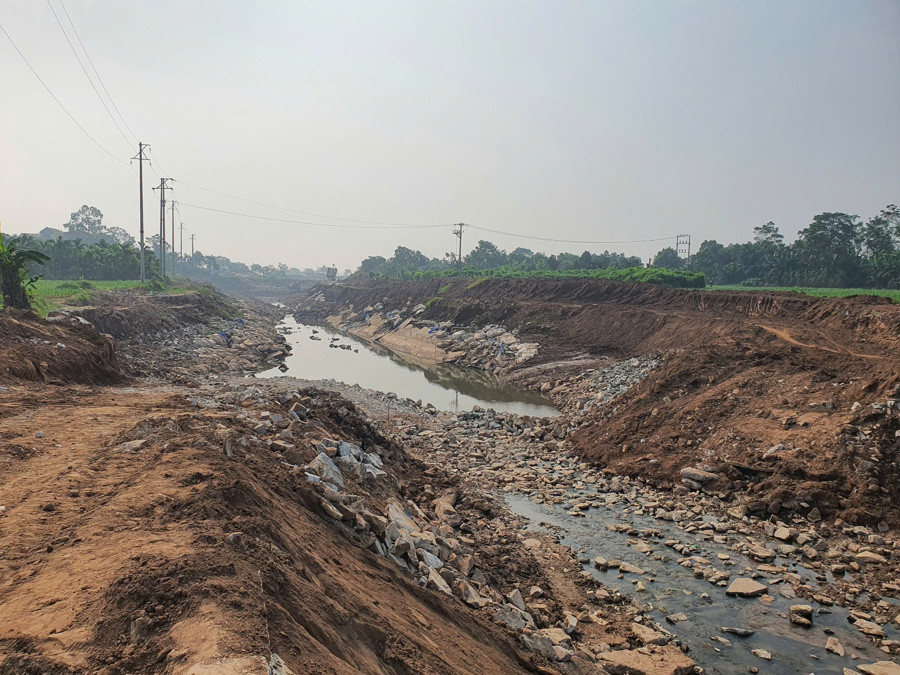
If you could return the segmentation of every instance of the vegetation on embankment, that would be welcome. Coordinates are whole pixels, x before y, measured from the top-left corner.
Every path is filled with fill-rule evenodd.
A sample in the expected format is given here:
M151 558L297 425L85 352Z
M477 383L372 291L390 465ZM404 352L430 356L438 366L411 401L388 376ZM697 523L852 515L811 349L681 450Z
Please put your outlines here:
M837 297L842 298L860 295L869 295L891 299L895 303L900 304L900 290L892 289L848 288L825 288L777 286L773 287L759 286L747 286L737 284L733 285L715 285L707 287L707 291L738 291L742 292L753 291L770 293L775 292L779 293L786 292L798 293L814 297Z
M82 280L62 281L38 280L28 291L34 311L43 318L50 312L67 305L86 305L92 302L96 293L107 291L125 291L141 289L149 293L163 292L169 294L176 294L189 292L200 287L185 280L167 280L155 279L142 285L140 281L94 281Z
M705 288L705 276L701 273L695 273L682 270L670 270L662 268L649 268L633 267L621 269L592 269L552 270L528 270L515 266L505 266L498 268L483 270L472 267L466 267L461 270L461 274L454 270L433 270L413 273L412 280L419 280L452 278L461 276L471 278L524 279L592 279L654 284L680 288Z

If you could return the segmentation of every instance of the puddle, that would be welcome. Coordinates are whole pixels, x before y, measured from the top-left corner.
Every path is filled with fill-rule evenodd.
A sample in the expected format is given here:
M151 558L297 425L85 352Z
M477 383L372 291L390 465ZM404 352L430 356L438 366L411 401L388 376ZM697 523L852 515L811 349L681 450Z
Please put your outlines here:
M697 532L688 533L664 521L631 513L623 515L623 502L583 511L585 517L573 516L561 505L538 504L522 494L507 494L506 501L512 511L528 520L530 529L540 530L547 526L554 527L563 544L578 552L579 557L617 559L642 568L653 576L653 583L633 574L620 575L618 570L601 571L590 562L582 566L601 582L654 607L653 619L690 646L690 656L709 673L743 673L752 666L767 674L842 674L844 667L853 668L855 664L890 659L847 621L848 610L837 607L824 607L800 598L789 600L777 594L777 585L771 586L772 603L767 605L757 599L732 598L725 595L725 589L695 577L691 569L680 566L681 555L663 544L667 538L695 546L695 554L710 560L717 569L729 570L732 580L756 563ZM787 618L792 604L811 604L814 612L812 629L805 629L792 625ZM629 523L635 530L652 529L663 535L647 539L607 530L607 523ZM825 651L827 638L824 628L829 628L845 648L846 658ZM754 629L756 633L748 638L720 632L723 626ZM641 554L628 544L629 540L645 541L654 548L652 556ZM603 501L606 494L580 490L572 495ZM683 612L690 620L673 624L666 622L665 616ZM772 654L772 661L766 661L752 654L752 649L764 649ZM716 558L718 553L726 554L737 564L727 567ZM799 573L792 560L780 559L776 563ZM884 626L889 638L896 639L898 631L890 626ZM637 593L634 582L644 581L647 591ZM718 642L713 637L725 638L731 645ZM653 555L661 556L665 560L654 560ZM771 581L775 574L760 581ZM855 653L861 661L851 660Z
M440 410L470 410L476 405L502 412L540 417L555 416L559 412L541 395L504 386L487 373L446 364L426 368L410 363L394 352L326 327L304 325L289 316L280 326L293 350L284 362L288 369L284 373L276 367L256 375L262 378L293 376L305 379L330 379L384 392L392 392L401 397L430 403ZM350 350L330 347L333 337L335 344L350 345ZM312 336L322 339L313 341Z

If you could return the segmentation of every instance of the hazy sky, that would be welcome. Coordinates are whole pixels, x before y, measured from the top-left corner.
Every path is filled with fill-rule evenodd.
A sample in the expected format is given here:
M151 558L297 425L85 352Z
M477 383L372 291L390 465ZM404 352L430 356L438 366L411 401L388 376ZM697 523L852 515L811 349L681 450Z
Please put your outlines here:
M821 211L847 211L867 218L900 198L900 7L896 0L572 2L432 2L280 2L63 0L114 101L140 140L151 144L155 167L174 177L186 232L196 234L198 250L251 262L354 267L366 254L388 255L399 243L438 257L457 245L447 228L418 230L333 229L242 218L194 209L189 204L288 219L342 223L249 204L199 190L186 183L297 210L364 220L427 224L464 222L517 233L568 239L630 240L691 233L695 248L708 237L725 242L749 240L754 226L773 219L789 239ZM0 34L0 220L5 233L61 226L82 203L100 207L107 224L138 233L137 177L93 144L57 106L4 36ZM126 162L137 150L119 134L85 78L45 1L2 0L0 22L71 114L109 151ZM648 257L664 244L583 245L547 243L469 232L464 247L488 237L507 251L519 246L550 252L613 249ZM158 231L158 194L145 190L147 235ZM144 180L156 184L158 175L147 169ZM64 23L60 0L50 0Z

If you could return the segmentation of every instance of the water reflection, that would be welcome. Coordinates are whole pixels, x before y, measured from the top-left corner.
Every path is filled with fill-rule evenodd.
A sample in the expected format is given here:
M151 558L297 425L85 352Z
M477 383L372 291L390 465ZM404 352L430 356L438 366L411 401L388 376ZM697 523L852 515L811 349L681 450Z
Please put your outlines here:
M261 373L257 377L274 377L290 375L306 379L332 379L377 390L396 393L400 397L432 403L437 408L447 410L467 410L477 405L522 415L551 416L559 413L542 395L504 386L488 373L445 363L427 368L414 364L387 348L323 327L300 324L292 317L288 317L282 324L293 350L284 363L289 369L283 373L277 368ZM351 349L331 348L330 343L348 345Z

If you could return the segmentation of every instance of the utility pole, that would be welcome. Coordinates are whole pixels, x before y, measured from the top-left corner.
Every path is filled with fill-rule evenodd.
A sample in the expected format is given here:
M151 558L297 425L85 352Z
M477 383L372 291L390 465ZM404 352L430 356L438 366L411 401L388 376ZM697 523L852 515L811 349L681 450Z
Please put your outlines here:
M457 268L458 276L461 276L462 250L462 244L463 232L465 225L464 223L458 223L452 231L453 234L458 237L459 242L457 264Z
M172 275L174 278L175 274L176 255L174 243L175 239L175 211L176 201L173 199L171 203L171 241L173 249L172 258Z
M165 190L172 188L165 182L173 180L170 178L161 178L159 187L152 189L160 191L160 270L163 277L167 276L166 251L165 213L165 207L166 203L165 194Z
M184 261L183 250L183 241L184 225L182 221L179 229L180 241L179 254L182 262Z
M150 145L139 142L139 151L136 157L131 159L139 161L139 183L140 205L140 274L141 284L145 283L145 264L144 241L144 227L143 180L142 176L143 162L150 160L144 154L145 149L149 149Z
M681 234L676 236L676 251L679 255L684 257L686 261L690 262L691 254L691 236L688 234Z
M191 255L193 259L194 253L194 246L195 234L190 235L191 245Z

